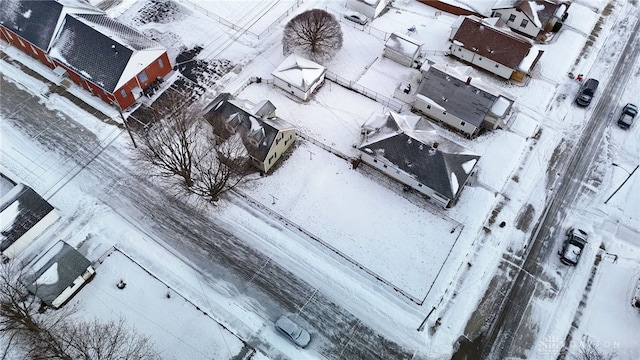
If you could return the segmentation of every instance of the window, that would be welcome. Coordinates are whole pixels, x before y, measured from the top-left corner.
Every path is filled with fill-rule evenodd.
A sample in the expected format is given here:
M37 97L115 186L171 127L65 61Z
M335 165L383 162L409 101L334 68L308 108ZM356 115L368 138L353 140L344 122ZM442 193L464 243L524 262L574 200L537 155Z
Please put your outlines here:
M122 97L127 97L127 93L125 89L121 89L121 90L120 92Z
M499 12L495 12L494 15L494 17L502 17L502 14Z
M375 159L372 161L375 163L379 162Z
M462 125L460 126L464 126L467 124L463 121L462 120L460 124Z
M427 105L427 109L431 109L431 105Z
M516 17L513 13L509 18L508 21L509 22L515 21Z
M163 68L164 66L164 64L161 58L158 59L158 64L160 68Z
M140 81L144 83L145 82L148 80L148 75L147 77L146 71L142 71L139 75L139 77Z
M520 25L520 27L526 27L528 23L528 20L524 19L523 19Z
M495 64L495 67L498 68L500 66L497 64Z

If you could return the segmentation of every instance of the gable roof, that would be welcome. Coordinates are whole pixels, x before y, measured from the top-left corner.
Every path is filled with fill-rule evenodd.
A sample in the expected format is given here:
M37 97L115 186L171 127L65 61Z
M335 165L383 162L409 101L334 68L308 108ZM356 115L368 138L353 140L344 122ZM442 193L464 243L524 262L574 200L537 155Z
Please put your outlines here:
M126 82L135 76L166 50L156 42L147 38L136 30L103 15L66 15L59 35L54 41L50 55L79 73L92 82L112 93Z
M52 206L32 189L26 185L22 184L18 184L0 198L0 212L2 215L0 218L0 228L1 232L0 239L0 251L4 251L8 248L48 214L53 210Z
M384 158L396 167L448 199L455 199L466 182L480 157L461 146L438 135L434 128L425 120L419 116L409 115L402 115L391 112L386 116L373 119L377 124L370 123L364 125L371 131L360 146L358 150Z
M269 101L262 101L256 104L244 99L233 99L230 93L222 93L206 108L203 117L213 126L215 134L219 136L224 136L219 130L221 126L227 124L234 128L236 132L241 134L244 146L248 154L252 157L260 161L264 161L272 147L276 137L280 131L296 129L284 120L274 116L275 106Z
M326 71L325 67L310 60L304 58L296 54L290 54L272 73L272 75L284 81L305 91L321 77Z
M416 54L420 51L420 49L423 44L417 40L405 35L398 33L392 33L389 37L385 44L386 47L391 49L410 58L414 58Z
M0 9L0 23L20 36L44 51L48 51L64 16L69 13L76 13L101 14L103 12L84 1L78 0L3 0Z
M518 69L523 61L532 50L533 44L530 40L520 35L514 33L500 20L495 18L491 19L481 19L475 16L463 17L451 39L455 43L483 57L485 57L512 69ZM454 26L458 24L457 21Z
M513 8L520 11L524 14L539 28L543 28L556 14L557 10L564 5L556 1L546 0L501 0L494 5L493 9L504 9Z
M48 305L52 306L54 300L67 288L73 284L75 279L86 271L91 266L91 262L74 248L62 240L60 240L50 248L35 261L30 267L34 274L30 274L23 279L28 290L34 294Z
M417 93L431 100L451 114L479 128L486 115L492 112L499 116L504 114L510 107L513 101L501 96L495 92L488 91L483 87L476 86L474 81L469 77L464 80L452 72L447 72L433 65L423 72L424 76L417 91ZM509 102L508 108L499 112L494 112L494 106L500 99L504 99Z

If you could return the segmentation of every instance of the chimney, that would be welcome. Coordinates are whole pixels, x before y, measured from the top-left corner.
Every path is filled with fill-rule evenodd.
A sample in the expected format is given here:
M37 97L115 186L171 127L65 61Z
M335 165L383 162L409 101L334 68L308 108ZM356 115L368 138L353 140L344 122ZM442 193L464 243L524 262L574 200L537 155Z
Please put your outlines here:
M470 83L472 79L471 77L467 77L466 84L469 85L470 85Z
M437 149L439 144L436 142L434 142L432 146L434 148L432 149Z

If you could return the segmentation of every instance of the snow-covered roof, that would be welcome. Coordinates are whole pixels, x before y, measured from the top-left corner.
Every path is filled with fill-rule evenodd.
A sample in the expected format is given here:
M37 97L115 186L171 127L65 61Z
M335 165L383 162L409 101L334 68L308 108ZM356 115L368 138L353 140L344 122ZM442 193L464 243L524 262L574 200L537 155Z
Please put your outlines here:
M91 265L91 262L74 248L62 240L60 240L33 262L30 268L33 271L23 279L28 290L33 293L45 303L52 306L54 301L69 287L73 285L75 280L81 275L84 274Z
M518 69L524 72L530 72L532 68L535 64L543 52L540 48L536 46L532 46L527 54L522 60L518 66Z
M147 38L141 33L104 15L66 15L59 36L55 39L50 52L50 56L58 60L109 92L113 92L119 88L167 51L156 42Z
M311 85L315 83L318 79L322 77L326 70L325 67L310 60L304 58L296 54L290 54L272 73L272 75L304 91L308 90Z
M18 184L0 198L0 251L4 251L53 210L52 206L32 189L26 185L22 184Z
M465 184L480 157L462 146L438 135L433 127L424 123L428 121L411 114L400 114L391 112L385 116L372 116L365 124L368 129L376 129L368 133L358 150L384 158L398 169L404 172L448 199L455 199L461 189L461 185Z
M410 58L414 58L421 48L423 44L417 40L405 35L398 33L392 33L389 37L385 44L386 47L391 49Z
M487 84L469 77L464 78L458 73L437 65L433 65L422 71L424 76L417 91L416 97L420 96L421 99L469 123L479 128L489 111L499 116L500 114L492 111L497 101L509 103L503 113L507 111L513 102L505 97L499 97L498 91Z

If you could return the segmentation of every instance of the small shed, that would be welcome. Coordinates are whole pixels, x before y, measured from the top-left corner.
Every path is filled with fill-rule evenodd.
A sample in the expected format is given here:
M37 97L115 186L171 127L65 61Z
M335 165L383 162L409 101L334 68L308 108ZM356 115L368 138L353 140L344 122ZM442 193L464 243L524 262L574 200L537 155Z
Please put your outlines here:
M279 87L304 101L308 100L310 96L324 81L326 72L326 68L323 66L296 54L290 54L272 73L274 80L274 85Z
M385 44L385 47L383 51L383 56L388 58L398 63L411 68L418 60L420 56L423 43L420 42L408 36L398 33L392 33L389 37Z
M64 304L88 282L95 274L95 270L90 261L74 248L62 240L60 240L50 248L35 261L30 267L32 272L27 276L23 280L28 290L49 306L56 308L60 307Z

